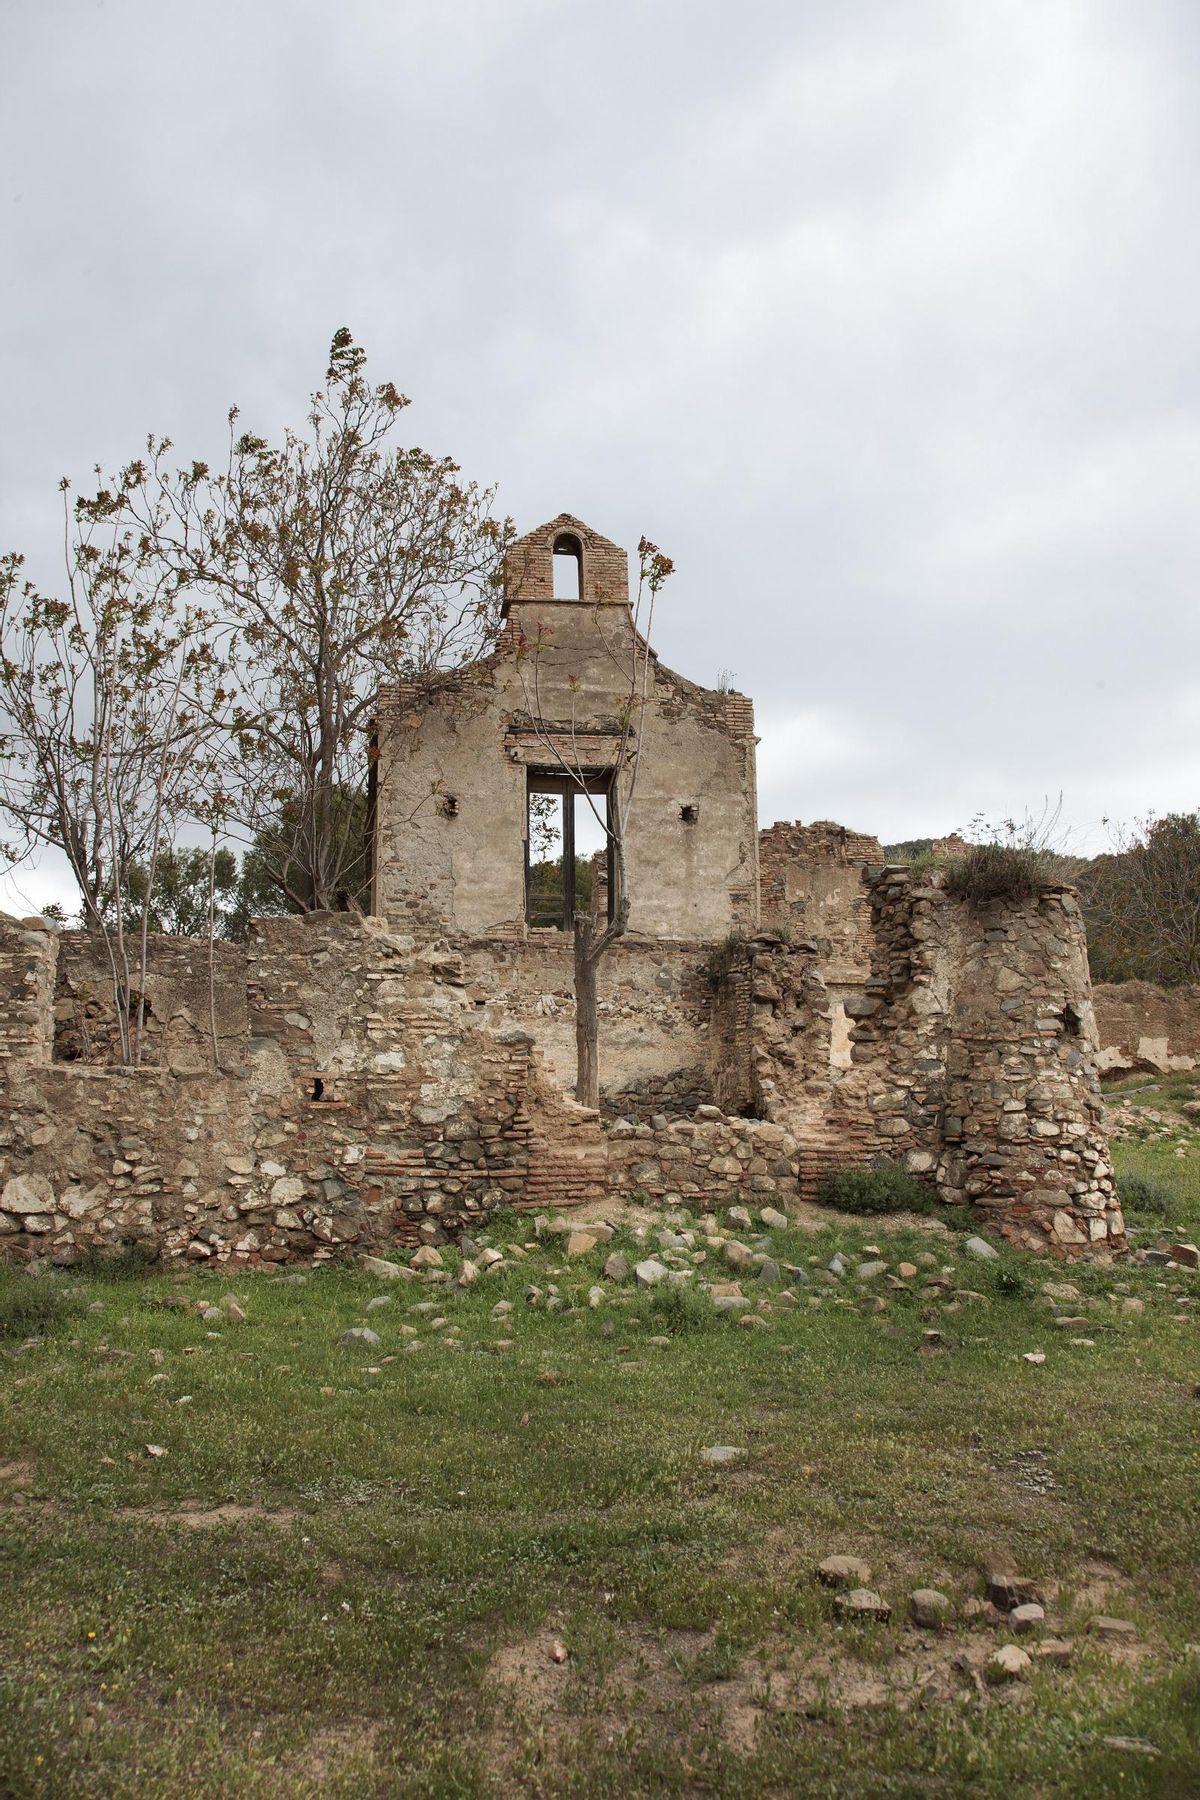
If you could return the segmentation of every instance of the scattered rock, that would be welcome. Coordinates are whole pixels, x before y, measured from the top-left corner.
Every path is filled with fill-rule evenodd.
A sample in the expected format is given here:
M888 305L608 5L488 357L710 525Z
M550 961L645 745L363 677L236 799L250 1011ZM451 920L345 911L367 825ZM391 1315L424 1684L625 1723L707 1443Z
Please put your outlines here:
M443 1267L443 1260L437 1248L431 1244L423 1244L414 1254L410 1260L410 1267L417 1270Z
M870 1566L856 1557L836 1553L822 1561L815 1570L816 1578L826 1586L845 1588L853 1586L865 1586L870 1581L872 1572Z
M382 1258L364 1254L359 1256L359 1265L365 1272L386 1280L405 1280L412 1279L412 1270ZM296 1282L303 1280L303 1276L284 1278Z
M885 1623L891 1616L891 1607L877 1592L866 1587L856 1587L847 1592L838 1594L835 1598L835 1608L842 1616L856 1618L871 1618Z
M667 1277L669 1271L666 1266L654 1258L649 1258L635 1266L635 1275L639 1285L647 1287L656 1285Z
M1016 1608L1039 1602L1041 1598L1041 1590L1033 1579L1000 1570L989 1570L986 1577L988 1597L992 1604L1004 1612L1010 1612Z
M1007 1644L992 1652L987 1661L987 1670L990 1680L1005 1681L1024 1678L1032 1668L1032 1660L1029 1654L1017 1645Z
M759 1313L744 1313L738 1320L738 1325L743 1328L750 1329L765 1328L769 1321Z
M871 1279L883 1273L887 1266L883 1260L871 1260L861 1263L856 1272L857 1278L861 1280Z
M735 1240L729 1240L722 1246L722 1256L727 1265L736 1271L740 1272L750 1269L753 1265L753 1253L748 1247Z
M989 1242L977 1236L966 1239L964 1247L966 1252L979 1258L990 1260L999 1259L999 1253Z
M1045 1352L1037 1351L1024 1353L1022 1360L1033 1366L1040 1366L1044 1364L1046 1360Z
M1138 1298L1131 1297L1123 1300L1120 1310L1123 1315L1130 1316L1141 1315L1144 1311L1144 1302Z
M372 1329L365 1327L350 1328L342 1334L337 1341L339 1347L344 1347L348 1348L379 1345L381 1339Z
M1071 1662L1074 1648L1071 1640L1052 1638L1044 1640L1036 1646L1033 1652L1034 1657L1057 1666L1066 1666Z
M1047 1282L1042 1285L1041 1292L1048 1299L1064 1302L1074 1302L1083 1299L1081 1291L1074 1284L1067 1282Z
M905 1280L915 1278L918 1272L916 1265L910 1262L901 1262L897 1267L896 1275Z
M554 1640L550 1646L548 1653L551 1661L559 1665L566 1663L570 1654L560 1640Z
M715 1445L701 1448L700 1461L710 1467L726 1467L740 1462L747 1453L742 1448L726 1445Z
M597 1246L598 1238L585 1231L572 1231L565 1241L564 1254L570 1259L587 1254Z
M49 1181L40 1174L13 1175L6 1183L0 1196L0 1211L25 1217L52 1213L54 1209L54 1191Z
M1175 1260L1184 1266L1193 1269L1200 1268L1200 1247L1190 1243L1181 1243L1171 1246L1171 1254Z
M1138 1632L1134 1622L1105 1615L1096 1615L1089 1622L1089 1629L1095 1634L1105 1639L1130 1641L1138 1639Z
M603 1269L603 1273L606 1279L615 1282L623 1282L628 1279L630 1268L628 1260L625 1255L620 1252L612 1252L606 1260Z
M375 1296L367 1302L365 1310L369 1312L392 1304L391 1296Z
M786 1229L788 1224L787 1216L774 1208L766 1207L760 1210L759 1216L761 1224L768 1229L777 1230Z
M948 1596L938 1590L924 1588L913 1591L909 1597L909 1615L913 1623L922 1629L939 1630L944 1628L952 1616L952 1604Z
M1020 1635L1033 1631L1045 1622L1045 1612L1043 1606L1035 1602L1027 1602L1014 1607L1009 1616L1009 1624L1012 1630Z
M1161 1755L1160 1749L1147 1740L1118 1735L1105 1735L1100 1739L1103 1747L1118 1753L1138 1754L1156 1758Z

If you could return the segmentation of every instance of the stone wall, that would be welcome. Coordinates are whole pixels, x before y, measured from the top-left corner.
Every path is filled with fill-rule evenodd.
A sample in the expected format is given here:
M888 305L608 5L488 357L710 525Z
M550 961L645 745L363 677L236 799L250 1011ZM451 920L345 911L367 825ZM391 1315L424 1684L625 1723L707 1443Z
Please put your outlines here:
M1140 1069L1163 1073L1200 1068L1200 984L1166 988L1139 981L1095 985L1093 992L1100 1048L1099 1065L1102 1072L1113 1074Z
M5 1253L73 1262L83 1251L139 1243L168 1255L273 1262L414 1242L420 1228L455 1230L494 1206L570 1204L605 1193L608 1169L598 1118L570 1102L544 1072L537 1047L527 1031L486 1029L464 996L453 955L344 915L260 922L244 951L232 948L224 972L230 988L239 957L245 1036L221 1069L194 1070L167 1059L129 1070L75 1060L52 1063L54 978L61 942L53 933L0 925L0 967L11 985L4 1012L25 1029L0 1071L0 1241ZM148 991L166 994L201 945L164 944L161 974L152 955ZM75 986L97 949L63 941L64 980Z
M952 1204L968 1204L996 1230L1018 1244L1068 1255L1086 1247L1123 1248L1124 1229L1106 1143L1096 1063L1098 1051L1081 912L1071 889L1049 887L1037 900L978 908L947 895L941 874L919 875L895 868L882 871L870 884L877 939L876 961L854 1029L854 1071L880 1139Z
M764 929L786 930L794 942L800 938L815 943L823 957L823 973L832 985L854 985L867 978L871 961L871 912L861 873L866 866L881 866L885 859L879 840L825 820L806 825L780 821L759 833L761 918Z
M379 1249L450 1231L499 1206L561 1207L634 1190L704 1202L813 1199L827 1170L891 1158L1015 1242L1061 1254L1122 1247L1122 1230L1101 1123L1095 1036L1080 912L1070 891L1051 888L1034 903L978 910L947 895L942 877L886 868L863 880L871 928L871 970L852 991L827 981L820 950L767 932L713 946L622 941L602 965L601 1041L609 1125L568 1098L574 1063L569 944L423 938L343 914L257 922L246 947L221 947L217 1067L206 1029L207 947L169 938L151 943L146 991L152 1001L145 1067L114 1068L96 1016L89 1062L63 1033L105 966L99 948L81 937L8 923L0 927L6 1055L0 1074L0 1233L4 1254L76 1260L83 1251L141 1242L171 1256L272 1262Z

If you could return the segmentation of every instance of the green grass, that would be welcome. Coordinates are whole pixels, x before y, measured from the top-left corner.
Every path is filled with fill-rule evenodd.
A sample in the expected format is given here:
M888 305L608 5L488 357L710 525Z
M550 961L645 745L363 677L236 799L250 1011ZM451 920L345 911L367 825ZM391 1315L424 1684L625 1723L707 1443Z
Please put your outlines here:
M157 1796L819 1795L1190 1795L1200 1790L1200 1639L1197 1329L1177 1296L1200 1298L1200 1277L1148 1266L1068 1271L1011 1257L975 1262L948 1236L866 1222L833 1232L771 1234L771 1254L813 1270L759 1331L664 1290L588 1306L607 1247L568 1267L554 1245L465 1290L392 1284L329 1268L298 1287L263 1276L155 1272L139 1280L0 1274L0 1317L37 1295L30 1332L0 1338L0 1653L0 1796ZM1077 1640L1076 1662L985 1698L949 1662L956 1647L999 1645L1007 1634L960 1619L991 1555L1061 1585L1050 1623ZM870 1242L895 1266L931 1248L980 1299L931 1301L913 1281L876 1315L860 1310L854 1278L819 1280L836 1248L854 1265ZM842 1626L811 1567L834 1550L865 1556L894 1611L888 1625ZM944 1643L905 1627L904 1600L916 1585L939 1585L959 1604L960 1622ZM244 1299L248 1324L216 1327L158 1302L173 1291L215 1300L231 1289ZM1142 1637L1137 1660L1120 1660L1081 1629L1095 1609L1134 1619ZM1055 1328L1039 1285L1055 1275L1078 1282L1085 1328ZM1199 1164L1159 1157L1191 1217ZM526 1280L559 1286L566 1311L529 1310L522 1296ZM708 1469L698 1451L717 1442L745 1450L736 1468ZM366 1322L381 1335L378 1348L339 1350L338 1334ZM1104 1749L1105 1734L1149 1739L1157 1758ZM870 1705L843 1710L854 1683L878 1684ZM1142 1314L1122 1315L1117 1282L1146 1303ZM934 1681L923 1705L907 1703L924 1674ZM920 1352L932 1324L946 1349Z

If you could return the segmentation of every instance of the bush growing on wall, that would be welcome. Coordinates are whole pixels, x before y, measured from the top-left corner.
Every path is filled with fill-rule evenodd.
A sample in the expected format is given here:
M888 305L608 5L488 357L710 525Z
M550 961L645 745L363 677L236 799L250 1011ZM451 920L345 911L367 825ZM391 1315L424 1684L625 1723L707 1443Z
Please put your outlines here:
M991 843L974 845L968 854L951 862L946 874L946 888L950 894L978 906L999 901L1016 902L1034 897L1047 885L1048 875L1042 855L1038 851L1021 846Z

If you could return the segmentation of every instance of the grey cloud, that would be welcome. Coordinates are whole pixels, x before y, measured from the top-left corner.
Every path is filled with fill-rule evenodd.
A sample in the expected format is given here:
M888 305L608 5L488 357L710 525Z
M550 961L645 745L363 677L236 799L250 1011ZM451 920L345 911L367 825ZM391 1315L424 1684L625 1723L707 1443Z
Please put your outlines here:
M212 2L199 12L136 0L10 4L1 17L4 416L0 419L0 534L53 576L55 479L133 453L148 429L167 430L188 454L219 452L229 402L268 430L299 416L333 328L344 321L415 401L404 430L500 485L503 504L526 526L567 507L631 546L645 530L679 563L660 616L664 659L705 681L729 667L760 705L763 816L838 816L891 838L1022 808L1062 789L1067 817L1098 842L1101 816L1200 803L1198 244L1200 18L1187 0L1020 0L999 9L925 0L848 0L847 4L506 0L507 4Z

